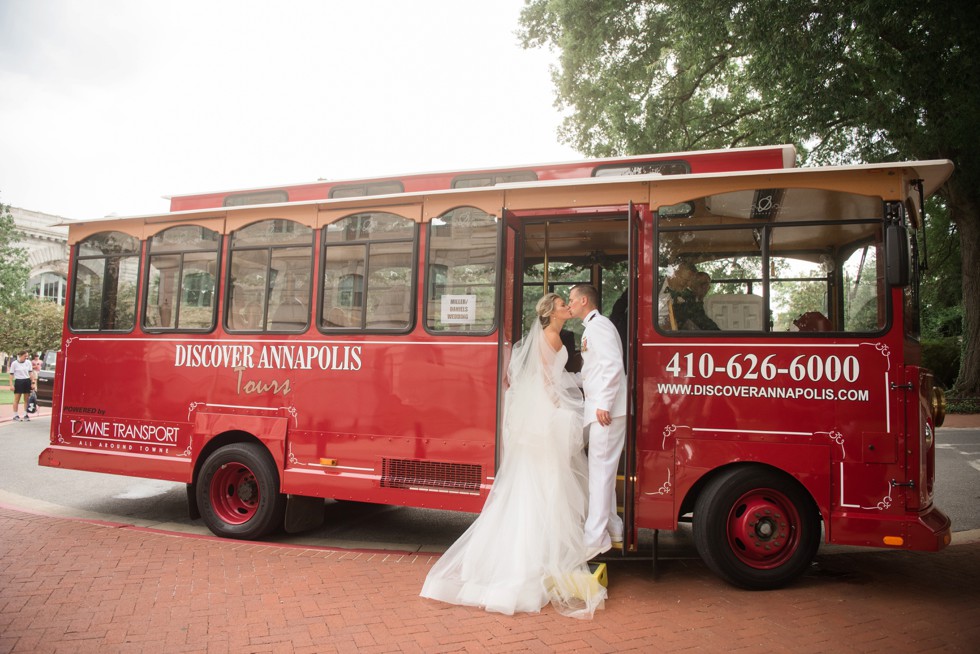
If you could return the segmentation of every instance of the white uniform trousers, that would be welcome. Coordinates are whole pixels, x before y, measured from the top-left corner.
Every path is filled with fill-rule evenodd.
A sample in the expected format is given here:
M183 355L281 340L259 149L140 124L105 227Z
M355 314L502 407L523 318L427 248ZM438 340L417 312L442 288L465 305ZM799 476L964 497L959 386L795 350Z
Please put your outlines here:
M620 458L625 444L626 416L620 416L613 419L609 426L603 426L597 422L591 422L585 429L585 439L588 444L589 484L589 506L584 532L584 544L586 548L599 547L607 550L611 545L611 535L621 538L623 534L623 523L617 512L616 481Z

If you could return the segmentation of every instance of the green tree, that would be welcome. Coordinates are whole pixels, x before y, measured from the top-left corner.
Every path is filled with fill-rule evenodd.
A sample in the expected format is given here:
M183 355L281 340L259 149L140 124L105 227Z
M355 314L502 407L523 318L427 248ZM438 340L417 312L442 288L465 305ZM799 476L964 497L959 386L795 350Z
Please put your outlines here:
M795 142L808 163L950 158L958 169L940 192L958 237L963 261L980 261L980 88L980 4L934 0L657 0L530 0L521 15L521 36L526 47L555 47L561 56L554 74L558 106L569 112L561 129L562 140L593 156ZM955 392L980 393L980 277L976 266L961 267L964 349Z
M961 270L960 244L955 228L951 223L945 203L940 198L934 197L926 202L930 219L927 225L928 253L928 268L924 275L924 283L922 289L922 334L924 338L961 338L963 331L963 315L962 286L947 281L958 277Z
M0 312L0 350L11 354L25 349L33 354L47 350L57 350L60 346L63 326L64 308L55 302L31 298L23 300L15 309Z
M18 247L14 244L24 237L16 228L9 206L0 204L0 314L5 313L23 302L27 297L26 289L30 270L27 260L27 252L22 248Z

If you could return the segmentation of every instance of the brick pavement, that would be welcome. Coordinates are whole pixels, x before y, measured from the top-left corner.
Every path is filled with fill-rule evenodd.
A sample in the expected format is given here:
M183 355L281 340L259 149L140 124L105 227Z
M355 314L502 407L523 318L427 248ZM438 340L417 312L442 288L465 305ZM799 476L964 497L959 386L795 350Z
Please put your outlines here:
M540 614L507 617L421 599L416 595L434 556L340 551L183 536L118 525L48 517L0 507L0 652L398 652L547 652L696 651L839 652L978 652L980 643L980 542L955 545L937 554L869 550L819 555L812 572L791 588L768 592L745 592L724 585L695 560L665 561L656 580L644 561L610 563L610 599L592 622L563 618L548 607Z
M539 615L500 616L417 598L421 583L435 556L358 552L229 541L156 532L123 525L47 517L0 507L0 654L15 652L405 652L699 651L836 652L980 652L980 542L957 544L937 554L861 550L819 555L814 570L791 588L765 593L742 592L719 581L697 560L665 561L656 580L645 562L610 563L610 600L594 621L582 622L560 617L548 607ZM980 427L980 416L950 416L944 427ZM0 408L0 423L9 421L10 406Z

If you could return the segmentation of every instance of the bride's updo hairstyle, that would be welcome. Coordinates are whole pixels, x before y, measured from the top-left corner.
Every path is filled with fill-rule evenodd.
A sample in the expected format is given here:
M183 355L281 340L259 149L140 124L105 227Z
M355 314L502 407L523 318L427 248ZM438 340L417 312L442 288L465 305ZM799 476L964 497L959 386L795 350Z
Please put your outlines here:
M547 293L539 299L536 305L536 312L543 327L547 327L550 323L550 316L554 313L556 301L562 297L555 293Z

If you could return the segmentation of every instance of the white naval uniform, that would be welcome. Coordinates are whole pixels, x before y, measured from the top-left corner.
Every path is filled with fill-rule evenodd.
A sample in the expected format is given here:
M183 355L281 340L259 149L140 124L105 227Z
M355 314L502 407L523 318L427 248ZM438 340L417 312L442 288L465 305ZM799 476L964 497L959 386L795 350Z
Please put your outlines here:
M589 509L585 526L584 543L587 548L599 547L603 552L611 547L611 536L623 537L623 523L617 512L615 484L620 458L625 442L627 403L627 382L623 364L623 348L618 332L612 322L594 309L584 319L584 332L582 338L582 365L581 376L584 393L584 419L585 439L589 446ZM606 427L597 422L596 409L608 410L613 422Z

